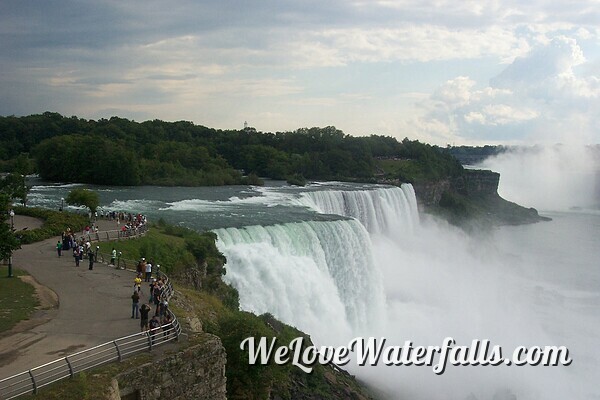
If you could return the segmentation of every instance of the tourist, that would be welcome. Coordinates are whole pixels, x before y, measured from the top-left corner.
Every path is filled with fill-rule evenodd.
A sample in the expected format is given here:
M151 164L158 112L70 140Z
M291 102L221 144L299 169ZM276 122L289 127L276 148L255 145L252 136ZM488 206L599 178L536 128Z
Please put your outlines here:
M141 322L140 320L141 331L144 332L148 330L148 326L149 320L148 322L149 313L151 309L149 305L145 303L141 306L140 311Z
M149 323L150 335L151 345L155 344L154 343L155 337L158 332L158 328L160 328L160 322L157 315L154 315L150 321Z
M166 315L168 308L168 304L167 300L163 298L162 301L160 301L157 311L158 311L158 315L161 319Z
M166 338L170 333L171 329L173 328L172 325L173 319L171 314L167 313L164 317L162 323L163 336L166 340Z
M56 247L57 252L58 256L58 257L62 257L61 256L63 245L61 241L58 241Z
M141 292L141 284L142 280L140 275L138 274L134 279L134 291L136 288L138 292Z
M89 269L89 270L93 270L94 260L94 255L93 250L92 252L91 249L88 251Z
M150 282L152 273L152 264L151 262L147 262L145 266L145 282Z
M131 297L132 299L132 314L131 318L135 318L138 319L139 317L139 302L140 298L139 294L135 289Z
M79 267L80 259L79 248L78 246L74 246L73 249L73 256L75 260L75 266L78 267Z
M159 311L159 306L160 304L162 291L158 281L154 287L153 296L154 304L156 308L155 313L156 315Z
M145 263L145 258L141 258L141 259L138 263L136 269L137 274L140 275L145 271L146 261Z
M116 263L116 259L117 253L114 247L112 249L111 255L111 259L110 264L114 266Z

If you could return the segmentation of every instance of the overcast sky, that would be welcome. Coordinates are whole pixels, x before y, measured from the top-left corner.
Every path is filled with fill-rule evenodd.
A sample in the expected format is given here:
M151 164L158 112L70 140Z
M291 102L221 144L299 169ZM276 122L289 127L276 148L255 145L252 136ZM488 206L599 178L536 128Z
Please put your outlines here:
M298 0L174 0L166 1L84 0L1 0L0 5L0 115L25 115L47 111L93 119L117 116L142 121L150 119L185 120L214 128L240 129L246 121L258 130L271 132L332 125L352 135L382 134L444 144L577 142L600 143L600 1L515 1Z

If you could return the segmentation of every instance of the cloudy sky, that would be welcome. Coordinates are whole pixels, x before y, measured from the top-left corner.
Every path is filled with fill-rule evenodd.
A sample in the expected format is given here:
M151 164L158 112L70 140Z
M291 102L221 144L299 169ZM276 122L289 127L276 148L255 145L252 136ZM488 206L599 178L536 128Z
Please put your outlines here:
M258 130L275 132L307 127L333 125L352 135L380 134L424 140L435 144L528 143L582 142L600 144L600 1L533 1L359 0L172 0L168 1L80 0L1 0L0 5L0 115L25 115L47 111L93 119L118 116L140 121L150 119L185 120L215 128L240 129L246 121Z

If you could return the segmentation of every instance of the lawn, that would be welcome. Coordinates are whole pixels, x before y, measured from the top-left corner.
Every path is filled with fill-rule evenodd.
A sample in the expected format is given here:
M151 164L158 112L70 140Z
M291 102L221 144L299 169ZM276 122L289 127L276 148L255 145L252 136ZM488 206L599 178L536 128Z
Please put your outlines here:
M193 264L194 260L191 255L185 249L185 239L169 235L162 233L159 228L154 226L150 228L145 236L137 239L129 239L109 242L93 243L101 247L99 251L105 254L110 254L113 246L117 252L122 252L122 258L128 260L138 260L143 256L149 261L154 260L156 264L160 264L162 271L167 272L172 268L187 264L188 265ZM135 268L134 265L128 265L129 268Z
M386 178L396 178L406 182L416 182L426 180L429 178L418 161L412 160L380 160L378 163L379 168L384 171Z
M2 266L0 270L0 333L8 331L16 325L19 321L28 319L34 310L39 304L38 300L35 294L35 290L33 286L20 280L18 276L27 274L20 270L13 269L13 273L14 277L10 278L7 277L7 267Z

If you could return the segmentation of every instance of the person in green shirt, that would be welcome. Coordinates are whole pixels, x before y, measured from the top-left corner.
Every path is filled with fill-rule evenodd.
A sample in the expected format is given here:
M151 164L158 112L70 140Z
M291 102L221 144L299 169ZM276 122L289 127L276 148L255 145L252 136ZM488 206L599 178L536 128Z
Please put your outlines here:
M62 249L63 246L61 241L58 241L56 246L57 254L58 252L58 257L61 257Z

